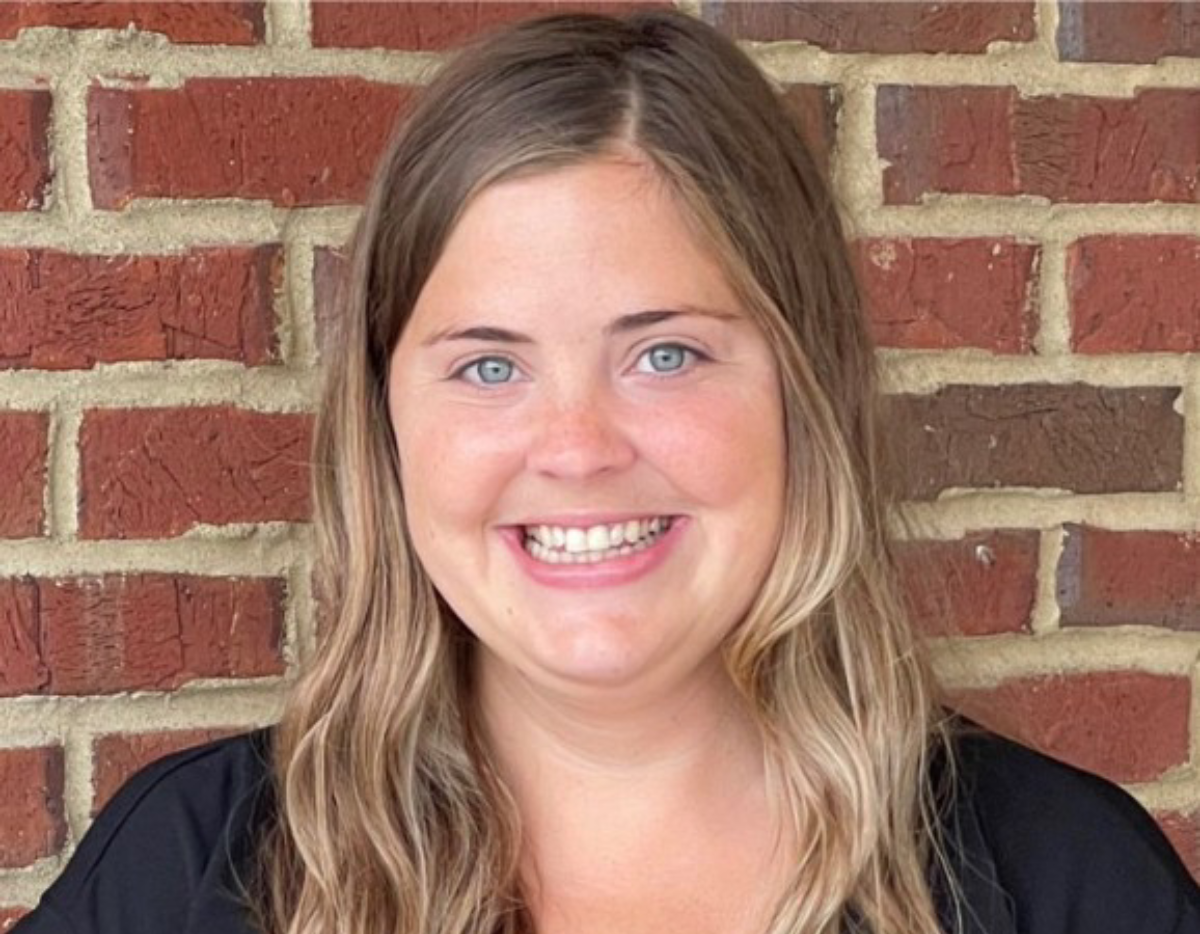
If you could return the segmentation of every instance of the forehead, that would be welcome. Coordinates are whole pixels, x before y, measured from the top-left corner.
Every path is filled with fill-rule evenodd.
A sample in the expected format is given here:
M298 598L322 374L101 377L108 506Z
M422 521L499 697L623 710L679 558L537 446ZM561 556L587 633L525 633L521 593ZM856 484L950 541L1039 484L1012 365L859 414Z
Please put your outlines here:
M615 157L501 181L485 189L468 205L419 296L410 327L417 332L447 325L447 316L559 316L568 309L599 314L625 314L640 308L685 305L725 307L735 311L738 303L715 255L695 234L680 203L663 176L645 161Z

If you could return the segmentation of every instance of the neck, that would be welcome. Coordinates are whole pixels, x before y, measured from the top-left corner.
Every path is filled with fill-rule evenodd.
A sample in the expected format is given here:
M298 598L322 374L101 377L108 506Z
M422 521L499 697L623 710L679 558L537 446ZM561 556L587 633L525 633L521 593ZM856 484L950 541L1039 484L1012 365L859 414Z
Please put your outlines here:
M484 657L477 665L478 692L487 739L505 778L520 787L523 778L543 769L571 772L590 781L676 780L692 772L707 771L715 760L727 761L731 753L741 762L761 761L762 751L758 733L740 697L717 659L685 684L641 689L611 688L572 691L536 684L521 674Z
M761 886L776 858L784 824L769 789L760 733L718 661L712 669L673 690L570 693L548 690L507 669L483 663L476 667L487 745L518 809L522 830L522 871L537 913L557 918L565 899L587 917L607 905L624 905L643 896L648 885L660 892L722 892L724 886L745 875L749 889ZM558 927L579 930L575 921Z
M743 804L754 809L770 808L762 740L758 730L719 661L673 689L564 692L537 685L513 670L483 661L476 667L486 740L502 777L516 801L529 847L548 852L577 842L621 851L645 834L645 827L724 824Z

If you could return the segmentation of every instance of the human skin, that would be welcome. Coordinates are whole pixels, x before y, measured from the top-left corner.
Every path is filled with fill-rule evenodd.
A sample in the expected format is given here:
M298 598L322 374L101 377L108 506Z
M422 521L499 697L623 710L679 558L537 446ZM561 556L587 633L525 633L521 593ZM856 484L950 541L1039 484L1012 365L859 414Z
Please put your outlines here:
M720 644L744 616L774 559L784 502L785 438L777 368L768 343L733 291L714 256L696 240L670 190L643 159L628 154L496 183L469 204L426 283L391 360L389 397L411 537L417 554L441 594L478 639L477 672L488 730L519 804L546 890L572 891L571 899L548 895L543 930L679 921L682 901L700 907L691 931L718 920L726 932L740 927L727 915L740 885L762 888L761 865L776 841L757 733L740 707L719 658ZM640 554L571 565L548 564L525 553L524 526L586 527L650 517L671 517L671 528Z

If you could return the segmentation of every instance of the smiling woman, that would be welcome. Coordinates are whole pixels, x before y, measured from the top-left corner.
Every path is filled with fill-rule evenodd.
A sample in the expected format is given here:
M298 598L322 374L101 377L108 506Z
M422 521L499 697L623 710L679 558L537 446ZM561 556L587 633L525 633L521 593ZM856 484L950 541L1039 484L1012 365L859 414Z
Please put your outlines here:
M963 726L942 713L894 584L876 439L873 355L833 200L777 94L735 46L689 16L659 11L626 17L563 16L522 24L462 52L432 83L382 161L362 220L316 437L316 506L322 588L330 611L322 644L276 729L175 756L141 774L107 809L21 934L185 931L224 934L637 934L678 930L706 934L1198 934L1200 895L1148 816L1115 787Z
M567 699L597 703L612 686L669 697L678 692L746 614L772 562L784 509L785 439L778 375L766 337L744 310L709 248L696 241L672 192L651 163L631 148L567 167L493 184L471 202L445 245L392 355L389 398L412 542L439 592L478 639L481 691L506 671Z

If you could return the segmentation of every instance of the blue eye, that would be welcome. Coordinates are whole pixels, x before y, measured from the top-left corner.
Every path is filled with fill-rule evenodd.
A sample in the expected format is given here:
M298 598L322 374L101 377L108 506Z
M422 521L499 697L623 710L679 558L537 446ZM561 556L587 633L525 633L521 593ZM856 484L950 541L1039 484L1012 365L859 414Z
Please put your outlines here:
M502 357L483 357L463 367L455 375L477 385L501 385L511 381L516 371L514 364L510 361Z
M687 347L677 344L666 343L653 346L643 353L638 362L637 369L641 372L647 372L660 375L673 373L683 369L693 360L700 356L697 352Z

